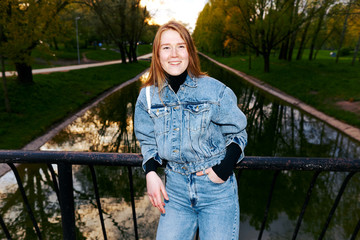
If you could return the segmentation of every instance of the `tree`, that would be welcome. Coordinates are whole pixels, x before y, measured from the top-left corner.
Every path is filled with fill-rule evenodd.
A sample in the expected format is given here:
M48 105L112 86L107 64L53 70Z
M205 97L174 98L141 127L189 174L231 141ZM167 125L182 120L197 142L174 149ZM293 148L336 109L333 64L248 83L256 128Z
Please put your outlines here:
M6 112L10 112L11 111L9 97L8 99L7 81L5 71L5 60L3 54L4 50L2 44L6 39L4 33L4 29L2 24L0 21L0 58L2 77L2 82L4 94L4 100ZM0 8L0 11L4 10L3 8ZM1 4L0 6L1 7Z
M352 65L354 65L356 60L356 56L357 57L360 46L360 31L359 33L359 37L355 48L353 57L352 61Z
M282 42L280 50L279 59L286 59L290 61L291 61L293 50L294 49L297 32L298 31L293 31L295 32L289 32L288 37ZM297 22L296 18L301 17L297 14L299 9L300 0L295 0L293 4L290 4L290 7L286 14L290 15L289 16L289 24L292 25ZM290 26L289 30L292 29Z
M347 25L348 19L350 15L351 8L354 1L355 0L349 0L349 1L346 7L345 13L345 17L343 25L343 28L340 40L339 45L337 49L336 60L336 62L337 64L340 56L342 46L345 36L347 28Z
M210 52L217 55L225 55L224 46L226 39L225 30L226 30L225 26L226 13L225 11L227 7L224 0L212 0L206 4L202 12L200 13L196 23L196 27L193 34L194 41L199 49L205 49Z
M238 33L230 36L250 47L263 56L264 60L264 72L270 72L270 54L273 49L279 45L294 32L297 31L302 24L307 21L307 17L301 18L295 17L294 14L303 14L299 12L294 13L294 9L297 9L297 2L293 0L285 1L259 0L252 1L240 0L229 0L229 7L238 9L239 25Z
M5 36L2 40L3 54L7 58L14 63L18 74L18 81L22 83L33 83L31 60L31 53L37 46L44 43L43 40L49 37L49 31L53 25L57 23L57 15L73 0L59 0L55 1L51 0L44 0L40 1L36 0L25 0L20 2L16 0L1 0L1 10L0 23L3 27Z
M91 8L96 13L110 37L116 44L120 51L122 62L126 64L126 56L128 57L130 62L137 61L136 51L137 45L149 17L149 14L145 7L140 6L140 0L82 0L82 2Z
M311 44L310 47L309 60L312 60L315 48L315 45L319 35L320 31L321 31L324 24L324 20L329 7L333 2L333 0L323 0L325 1L321 3L320 2L318 6L319 12L317 22L314 32L312 34Z

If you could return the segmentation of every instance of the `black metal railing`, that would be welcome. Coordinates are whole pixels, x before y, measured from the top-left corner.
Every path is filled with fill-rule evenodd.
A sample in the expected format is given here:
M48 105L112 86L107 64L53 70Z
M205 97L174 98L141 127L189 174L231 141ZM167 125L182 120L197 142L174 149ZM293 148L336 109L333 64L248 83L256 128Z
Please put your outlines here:
M135 239L139 239L133 183L132 167L137 167L141 166L142 157L140 154L112 153L78 152L25 151L9 150L0 150L0 163L9 165L15 176L27 211L30 217L38 239L43 239L37 222L34 216L33 210L30 205L17 169L14 164L24 163L29 164L47 164L53 181L55 191L59 199L62 222L63 239L70 240L76 238L74 199L72 172L72 165L85 165L89 166L95 191L95 196L104 239L107 239L107 237L101 205L96 174L93 165L118 166L127 166L128 172ZM341 186L334 203L328 215L324 226L318 239L323 239L346 187L350 180L360 169L360 160L346 159L316 158L278 157L246 157L237 167L238 172L237 177L240 178L242 171L251 169L262 170L275 170L274 173L271 186L269 193L262 223L260 229L258 239L261 239L265 228L276 182L280 172L285 170L314 171L301 211L299 215L292 239L296 239L313 189L319 174L324 171L344 172L348 172L347 176ZM12 239L4 221L0 214L0 224L7 239ZM352 234L351 239L355 239L360 229L360 220L359 220ZM52 165L52 164L58 164L58 180Z

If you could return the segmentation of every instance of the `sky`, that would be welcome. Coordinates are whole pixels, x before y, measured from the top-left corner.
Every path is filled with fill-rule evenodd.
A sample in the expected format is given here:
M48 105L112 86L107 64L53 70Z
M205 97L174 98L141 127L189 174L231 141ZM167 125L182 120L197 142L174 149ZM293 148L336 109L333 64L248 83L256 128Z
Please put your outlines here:
M202 10L208 0L141 0L141 5L146 6L152 17L155 23L161 25L171 20L176 20L181 22L186 25L186 26L191 33L195 28L195 26L198 15Z

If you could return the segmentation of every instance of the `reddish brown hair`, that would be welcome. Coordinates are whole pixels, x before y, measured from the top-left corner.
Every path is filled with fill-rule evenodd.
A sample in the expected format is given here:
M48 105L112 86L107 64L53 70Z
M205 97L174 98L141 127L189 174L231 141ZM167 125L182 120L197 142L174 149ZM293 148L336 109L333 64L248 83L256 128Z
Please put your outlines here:
M150 68L149 73L148 79L145 81L144 86L153 85L157 86L160 92L165 81L165 72L162 67L160 62L159 53L160 48L161 36L163 32L170 29L178 32L182 39L185 41L189 56L189 64L187 70L188 74L193 77L198 77L206 73L201 72L200 68L200 64L195 45L188 30L181 24L175 21L170 21L159 28L155 36L153 43L152 56L152 60Z

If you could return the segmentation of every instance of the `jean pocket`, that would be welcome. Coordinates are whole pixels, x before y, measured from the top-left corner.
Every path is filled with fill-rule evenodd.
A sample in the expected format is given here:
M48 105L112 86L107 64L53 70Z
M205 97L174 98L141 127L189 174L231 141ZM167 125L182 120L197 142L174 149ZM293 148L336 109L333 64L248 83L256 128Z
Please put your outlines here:
M207 181L213 184L217 185L221 185L225 184L228 180L228 179L225 181L220 183L216 182L215 182L210 179L208 174L205 175Z

